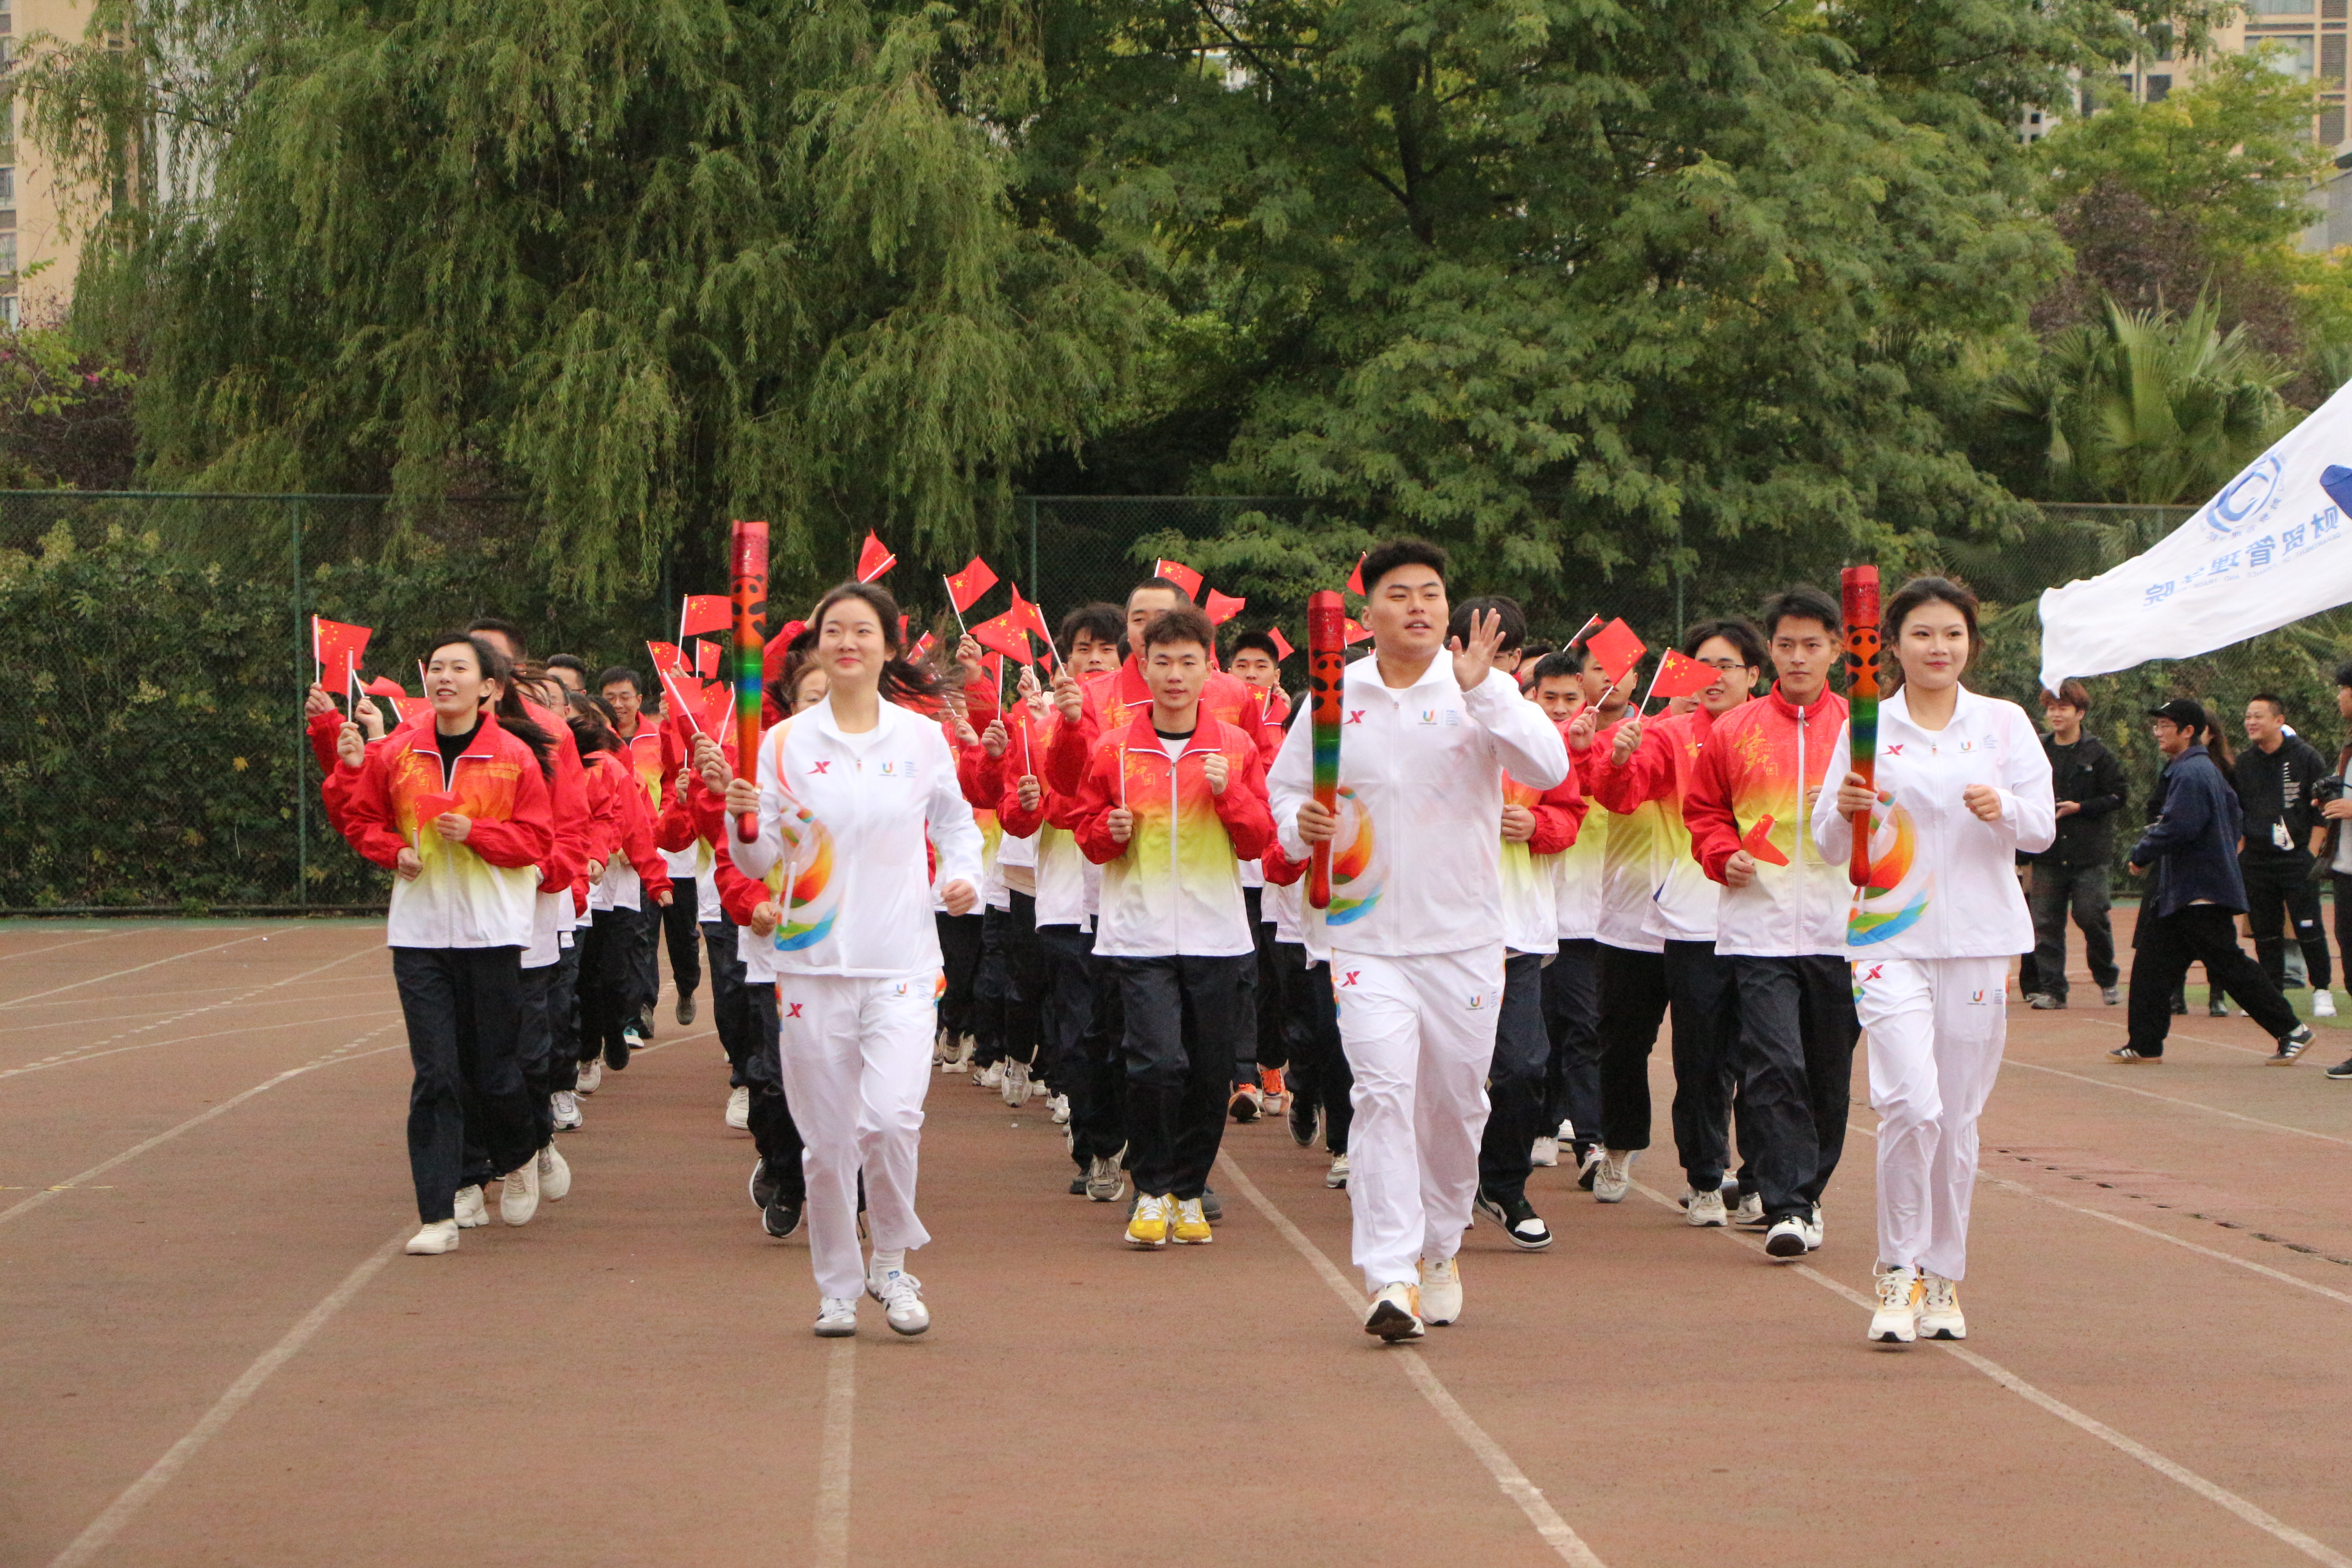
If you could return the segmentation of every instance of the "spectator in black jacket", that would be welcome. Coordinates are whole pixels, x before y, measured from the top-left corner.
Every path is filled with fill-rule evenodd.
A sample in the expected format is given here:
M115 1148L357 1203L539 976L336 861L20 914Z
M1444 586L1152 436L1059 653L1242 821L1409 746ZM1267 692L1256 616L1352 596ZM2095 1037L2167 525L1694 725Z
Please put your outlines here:
M2352 954L2352 835L2344 831L2346 819L2352 819L2352 799L2347 799L2347 771L2352 771L2352 744L2346 745L2337 756L2334 774L2321 793L2323 828L2314 847L2321 863L2328 868L2334 889L2336 945L2339 953ZM2338 666L2336 674L2338 717L2352 721L2352 661ZM2326 1070L2330 1079L2352 1080L2352 1058Z
M2037 941L2032 959L2036 985L2028 1001L2037 1009L2064 1008L2068 996L2065 960L2065 928L2069 910L2084 941L2089 970L2107 1005L2119 1004L2119 978L2109 917L2113 815L2124 803L2127 782L2119 760L2082 727L2091 703L2088 689L2080 680L2067 679L2041 698L2050 731L2042 742L2052 763L2058 824L2052 847L2028 858L2032 867L2029 900Z
M2237 852L2242 819L2237 797L2203 745L2211 721L2195 701L2177 699L2152 710L2151 735L2166 756L2161 812L2128 857L2135 876L2152 872L2135 930L2127 1043L2109 1055L2122 1063L2160 1062L2170 1017L2168 997L2192 962L2204 962L2212 984L2226 988L2279 1043L2272 1062L2290 1065L2314 1038L2261 969L2238 945L2233 917L2246 906Z
M2284 981L2284 938L2281 929L2282 914L2292 921L2294 938L2300 943L2317 1016L2334 1016L2329 952L2320 918L2316 853L2325 830L2312 787L2331 773L2326 759L2309 743L2285 731L2284 703L2276 696L2262 692L2248 701L2244 721L2249 744L2236 760L2234 776L2244 816L2241 864L2251 930L2262 968L2275 987Z

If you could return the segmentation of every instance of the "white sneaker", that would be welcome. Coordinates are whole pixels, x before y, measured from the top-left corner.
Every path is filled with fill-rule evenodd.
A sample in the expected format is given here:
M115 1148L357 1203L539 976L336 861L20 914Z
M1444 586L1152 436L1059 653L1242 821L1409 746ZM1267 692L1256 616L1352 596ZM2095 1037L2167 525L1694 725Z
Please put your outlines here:
M502 1183L500 1217L509 1226L519 1226L528 1224L535 1215L541 1196L536 1159L527 1161L516 1170L508 1173Z
M974 1072L973 1080L975 1084L985 1089L1001 1089L1004 1080L1004 1063L1000 1060Z
M1085 1179L1086 1195L1091 1201L1107 1203L1116 1201L1126 1193L1126 1176L1117 1159L1106 1156L1095 1156L1090 1159L1087 1173Z
M940 1071L944 1076L961 1073L969 1069L976 1048L975 1041L971 1035L966 1034L957 1037L940 1064Z
M561 1201L568 1194L572 1183L572 1175L567 1163L551 1142L539 1152L536 1163L536 1180L539 1196L550 1202Z
M900 1268L887 1270L877 1279L868 1275L867 1292L885 1306L887 1323L893 1331L908 1338L924 1333L930 1325L930 1316L921 1296L919 1280Z
M950 1034L942 1026L935 1034L932 1060L935 1067L944 1063L950 1059L952 1049Z
M1003 1100L1009 1108L1019 1109L1026 1104L1031 1096L1031 1073L1028 1065L1016 1058L1008 1058L1003 1065L1000 1087Z
M577 1098L574 1091L559 1091L552 1092L551 1099L553 1124L556 1131L562 1131L579 1130L583 1124L583 1119L578 1106Z
M1540 1135L1533 1141L1530 1157L1531 1165L1538 1167L1557 1167L1559 1145L1557 1138L1549 1135Z
M459 1227L454 1219L425 1224L416 1235L405 1244L404 1250L407 1255L425 1256L445 1254L457 1250L460 1239Z
M1559 1125L1556 1134L1558 1142L1566 1144L1572 1144L1575 1137L1573 1121L1564 1119Z
M1595 1174L1592 1189L1596 1200L1602 1203L1614 1204L1622 1202L1630 1191L1630 1173L1640 1151L1622 1151L1606 1150L1603 1154Z
M1818 1250L1822 1247L1823 1237L1823 1224L1821 1205L1816 1204L1811 1206L1810 1214L1804 1222L1804 1231L1807 1251Z
M1951 1341L1966 1340L1966 1322L1958 1301L1957 1282L1924 1270L1916 1324L1918 1333L1924 1338Z
M1364 1324L1366 1331L1390 1342L1422 1338L1424 1332L1423 1321L1419 1314L1416 1287L1405 1282L1394 1282L1383 1286L1372 1297Z
M725 1125L731 1130L749 1131L750 1091L748 1086L730 1088L725 1113Z
M1916 1270L1907 1265L1880 1271L1874 1279L1878 1304L1871 1321L1867 1338L1874 1342L1911 1344L1916 1338L1920 1279Z
M816 1337L835 1338L848 1337L855 1335L856 1320L856 1302L855 1299L822 1298L819 1316L814 1324Z
M1734 1226L1746 1228L1758 1228L1764 1225L1766 1217L1759 1193L1749 1193L1742 1194L1737 1206L1731 1213L1731 1221Z
M1420 1313L1425 1324L1439 1326L1449 1325L1458 1321L1463 1310L1464 1292L1459 1275L1457 1258L1450 1258L1441 1262L1433 1263L1424 1258L1418 1265Z
M1728 1216L1719 1189L1711 1189L1703 1193L1693 1190L1686 1192L1685 1202L1686 1224L1694 1227L1720 1227L1727 1225Z
M1343 1152L1334 1157L1326 1173L1325 1184L1328 1189L1343 1190L1348 1186L1349 1175L1349 1156Z
M1059 1093L1049 1096L1048 1104L1053 1124L1067 1127L1072 1114L1067 1096Z
M577 1070L576 1092L580 1094L593 1094L600 1088L603 1072L601 1058L581 1064Z
M455 1224L461 1228L473 1228L487 1225L488 1220L483 1192L479 1185L468 1185L458 1190L455 1196Z
M1765 1247L1767 1255L1777 1261L1787 1261L1801 1258L1807 1252L1804 1222L1793 1215L1776 1220L1766 1234Z
M2312 1016L2315 1017L2333 1017L2338 1016L2331 990L2323 988L2315 992L2313 996Z

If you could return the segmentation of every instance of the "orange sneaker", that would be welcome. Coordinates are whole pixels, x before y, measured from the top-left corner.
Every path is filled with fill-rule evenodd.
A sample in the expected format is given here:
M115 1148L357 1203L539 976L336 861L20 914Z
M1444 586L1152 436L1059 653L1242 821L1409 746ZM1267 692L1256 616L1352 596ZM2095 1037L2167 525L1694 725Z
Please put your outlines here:
M1283 1069L1278 1068L1261 1068L1260 1082L1264 1110L1269 1114L1278 1114L1286 1106L1286 1088Z

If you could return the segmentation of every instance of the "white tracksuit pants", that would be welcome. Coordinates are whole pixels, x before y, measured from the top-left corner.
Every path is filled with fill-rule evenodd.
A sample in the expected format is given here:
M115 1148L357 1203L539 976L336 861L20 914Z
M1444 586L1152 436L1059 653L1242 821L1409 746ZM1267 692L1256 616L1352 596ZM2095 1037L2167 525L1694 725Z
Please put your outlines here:
M858 1178L864 1172L869 1233L877 1249L919 1248L930 1239L914 1212L919 1142L936 1024L936 974L887 979L814 975L783 977L777 984L782 1075L793 1119L803 1139L808 1231L814 1271L822 1297L856 1299L864 1290L866 1266L856 1226Z
M1958 1281L1965 1275L1967 1230L1978 1162L1978 1121L1996 1079L2006 1036L2005 983L2010 959L1996 957L1928 960L1857 960L1853 964L1858 1016L1866 1034L1871 1103L1880 1115L1876 1157L1878 1260L1883 1267L1908 1264Z
M1372 957L1335 951L1330 964L1341 1042L1354 1076L1349 1148L1353 1257L1370 1291L1392 1282L1417 1280L1416 1261L1453 1257L1470 1221L1478 1179L1478 1154L1490 1105L1486 1092L1505 982L1505 950L1499 943L1465 952L1402 958Z

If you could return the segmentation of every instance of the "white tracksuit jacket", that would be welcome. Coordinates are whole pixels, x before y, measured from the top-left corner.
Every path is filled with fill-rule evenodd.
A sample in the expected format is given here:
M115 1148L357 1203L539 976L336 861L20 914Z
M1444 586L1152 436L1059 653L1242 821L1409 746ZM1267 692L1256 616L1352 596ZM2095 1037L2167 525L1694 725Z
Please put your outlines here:
M1874 780L1881 805L1873 815L1874 886L1857 892L1844 951L1849 958L1932 959L2007 956L2029 951L2035 942L2031 917L2015 873L2014 852L2044 850L2054 841L2055 820L2052 770L2032 722L2018 705L1961 689L1951 722L1941 731L1924 731L1912 721L1903 691L1880 702ZM1833 866L1848 863L1853 826L1837 813L1834 784L1818 796L1811 825L1815 846ZM1979 821L1962 802L1968 785L1990 784L2001 794L2001 815L1993 822ZM1846 755L1849 736L1841 729L1832 756Z
M784 920L768 941L753 944L756 979L799 973L886 978L938 973L942 964L935 927L926 837L937 850L939 886L963 879L978 889L982 877L981 834L957 781L954 762L936 721L886 701L873 731L846 735L835 724L830 702L821 702L776 725L761 742L761 834L752 843L730 845L730 854L747 876L762 877L781 861L788 868ZM789 820L797 842L787 845L783 829Z
M1496 670L1466 692L1455 681L1450 656L1441 651L1412 687L1392 690L1381 682L1376 655L1350 664L1343 679L1340 762L1341 824L1332 847L1333 894L1329 910L1307 912L1318 939L1309 945L1386 957L1456 952L1502 943L1499 819L1503 773L1544 791L1566 778L1569 761L1561 735L1538 705L1525 700L1509 676ZM1281 848L1295 860L1308 853L1295 824L1298 806L1312 797L1312 725L1300 721L1287 734L1267 782Z

